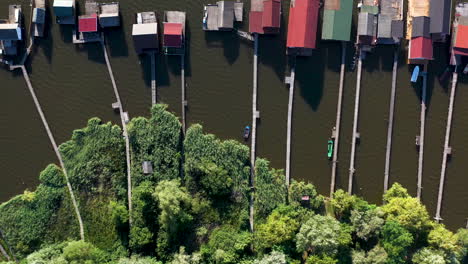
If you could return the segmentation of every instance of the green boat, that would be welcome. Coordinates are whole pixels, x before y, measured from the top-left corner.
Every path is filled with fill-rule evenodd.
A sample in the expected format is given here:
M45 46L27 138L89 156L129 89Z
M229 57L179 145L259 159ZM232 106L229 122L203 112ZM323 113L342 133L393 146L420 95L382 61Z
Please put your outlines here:
M334 141L330 139L328 142L328 150L327 154L329 159L331 159L333 157L334 145Z

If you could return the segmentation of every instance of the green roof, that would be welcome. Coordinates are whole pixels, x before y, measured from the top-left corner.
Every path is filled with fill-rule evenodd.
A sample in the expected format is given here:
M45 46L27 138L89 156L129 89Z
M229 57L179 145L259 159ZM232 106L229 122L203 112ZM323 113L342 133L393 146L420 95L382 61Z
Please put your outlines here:
M351 31L352 17L353 5L353 1L347 0L340 0L340 10L324 10L323 21L322 35L322 39L327 40L350 41Z

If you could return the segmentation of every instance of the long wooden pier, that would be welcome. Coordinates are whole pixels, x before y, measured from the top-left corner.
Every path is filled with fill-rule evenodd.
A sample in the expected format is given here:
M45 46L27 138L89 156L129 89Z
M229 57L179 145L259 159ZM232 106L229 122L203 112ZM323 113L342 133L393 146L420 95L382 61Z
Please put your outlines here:
M394 121L394 116L396 96L397 73L398 67L398 58L399 52L398 47L394 53L394 59L393 68L392 81L391 96L390 101L388 127L387 134L386 157L385 163L384 182L384 192L388 191L389 182L390 164L391 160L392 140Z
M152 104L153 106L157 103L157 99L156 80L156 56L155 52L150 52L151 68L151 82L152 100Z
M258 34L254 34L254 50L253 73L253 82L252 105L252 120L251 143L251 153L250 157L251 167L250 183L252 190L255 185L255 173L256 151L256 134L257 120L259 117L259 113L257 107L258 70L258 47L259 43ZM252 192L250 202L250 227L252 233L254 230L254 198Z
M425 126L426 113L427 105L426 107L427 87L427 70L425 65L424 72L422 73L423 81L422 94L421 103L420 124L419 147L418 173L417 194L417 198L421 200L422 188L423 167L424 155L424 148Z
M296 64L295 59L294 57L292 61L291 73L290 77L286 81L289 85L289 92L288 109L287 132L286 158L286 186L289 187L290 181L290 176L291 152L291 148L292 126L292 121L293 103L294 99L295 77L295 70Z
M32 85L27 71L24 65L17 65L12 67L14 69L19 68L22 70L23 76L27 85L36 107L48 136L53 148L64 174L74 209L78 220L80 232L80 236L83 241L85 239L84 232L84 228L83 223L73 190L69 180L66 168L63 161L62 157L50 128L44 114L34 90Z
M353 185L353 181L355 170L355 156L356 150L357 140L359 136L358 129L360 97L361 81L362 72L363 50L359 51L358 66L357 78L356 89L355 102L354 117L353 128L352 143L350 163L349 173L348 192L350 194L352 194Z
M126 158L127 172L127 180L128 190L127 194L128 196L129 218L129 223L130 229L132 224L132 186L131 169L130 150L130 146L128 134L127 127L126 113L124 113L123 106L119 93L113 73L106 47L105 46L105 41L102 41L101 44L105 57L106 63L113 88L117 102L119 106L119 112L122 124L123 134L125 141Z
M181 93L182 113L181 111L182 117L182 125L183 133L185 136L186 128L186 110L188 103L186 97L186 92L185 73L185 56L184 54L180 56L181 58Z
M330 188L330 197L332 197L335 190L336 176L338 157L339 146L340 130L341 124L342 106L344 83L346 60L346 42L341 42L342 48L341 67L340 74L339 93L338 98L337 109L336 122L334 132L335 133L334 144L333 157L332 172Z
M448 114L446 130L444 149L442 160L442 165L440 181L439 186L438 200L436 214L435 219L438 223L442 220L441 215L441 208L443 196L445 179L446 173L447 160L451 154L450 140L451 128L453 117L454 104L457 84L458 80L458 74L456 70L453 74L452 85L450 99Z

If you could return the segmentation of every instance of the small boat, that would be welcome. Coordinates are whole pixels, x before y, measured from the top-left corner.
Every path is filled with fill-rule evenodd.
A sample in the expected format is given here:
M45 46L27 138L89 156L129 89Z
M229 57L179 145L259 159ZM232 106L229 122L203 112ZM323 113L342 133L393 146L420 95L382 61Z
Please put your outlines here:
M334 148L334 141L331 139L329 139L328 142L328 150L327 155L330 160L333 156Z
M248 140L250 136L250 126L246 126L244 130L244 134L243 136L245 140Z
M413 71L411 79L411 82L416 83L418 78L420 74L420 67L418 66L416 66Z

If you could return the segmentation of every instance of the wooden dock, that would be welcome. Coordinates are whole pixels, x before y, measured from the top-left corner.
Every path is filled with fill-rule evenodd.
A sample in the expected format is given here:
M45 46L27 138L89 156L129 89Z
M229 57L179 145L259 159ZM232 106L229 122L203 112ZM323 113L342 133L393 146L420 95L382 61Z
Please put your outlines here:
M442 165L440 181L439 185L439 189L437 207L435 219L438 223L442 220L441 215L441 208L443 196L445 179L446 173L446 168L448 159L452 151L450 145L451 125L452 125L454 105L456 90L458 79L458 74L456 70L453 74L452 85L450 99L448 114L446 130L444 149L442 160Z
M332 174L331 178L330 191L330 197L332 197L335 190L336 176L337 166L338 160L339 142L341 122L342 108L343 92L344 86L344 82L346 63L346 42L342 42L342 50L341 65L340 78L339 91L337 107L337 111L335 129L334 147L333 154Z
M44 114L39 102L32 85L27 71L24 65L17 65L16 68L20 68L22 70L23 76L27 85L36 107L48 136L53 148L64 174L74 209L78 220L80 232L80 236L83 241L85 239L84 232L84 228L83 223L75 196L71 185L68 176L66 168L63 161L62 157L50 128Z
M390 102L389 113L387 136L386 155L385 163L384 182L384 192L388 191L389 182L390 164L391 160L392 140L394 121L395 104L396 98L396 93L397 75L398 65L399 49L397 48L394 53L393 73L392 76L392 85Z
M150 52L149 55L150 55L151 65L151 82L152 100L152 104L153 106L157 103L157 99L156 80L156 56L155 52Z
M353 129L352 142L351 155L349 172L348 193L352 195L353 185L353 181L355 170L355 155L356 151L357 139L360 137L358 131L358 125L360 97L361 81L362 71L363 51L359 51L358 66L357 79L356 88L355 103L354 116Z
M188 103L186 97L186 92L185 73L185 55L183 54L179 57L181 57L181 90L182 112L182 127L184 136L185 136L186 128L186 109L188 105Z
M420 126L419 145L419 149L418 172L417 195L417 199L421 199L422 187L423 168L424 152L424 148L425 126L426 113L427 105L426 107L427 87L427 69L425 66L423 74L422 72L423 80L422 94L421 103Z
M132 224L132 186L131 169L130 150L130 146L127 128L127 122L128 114L124 112L122 103L113 73L106 47L105 46L105 41L102 41L101 44L104 54L109 74L112 84L116 99L119 106L119 114L121 119L123 134L125 141L126 160L127 170L127 179L128 191L127 193L128 197L129 219L129 223L130 229Z
M290 84L289 85L289 92L288 109L287 132L287 136L286 157L286 185L289 189L290 179L290 174L291 168L290 170L291 158L291 148L292 126L292 121L293 103L294 99L295 77L295 58L292 59L293 63L293 64L291 68L291 74L289 78L286 78L286 83Z
M257 120L259 117L259 112L257 108L257 98L258 76L258 34L254 34L254 49L253 72L253 82L252 105L252 119L251 142L251 153L250 158L251 166L250 185L253 190L255 183L255 173L256 151L256 134ZM253 193L251 194L250 209L250 227L252 233L254 230L254 201Z

